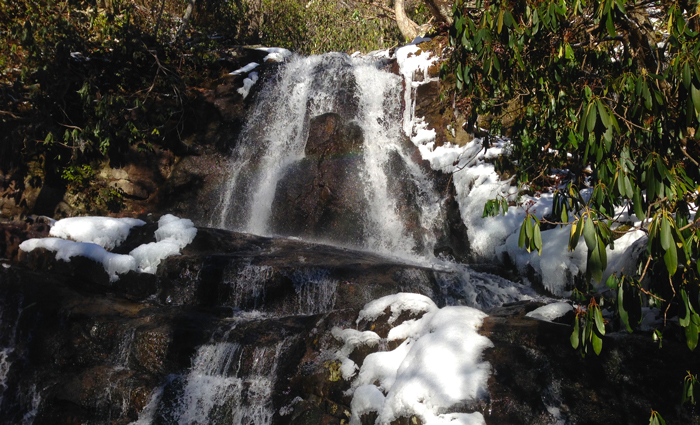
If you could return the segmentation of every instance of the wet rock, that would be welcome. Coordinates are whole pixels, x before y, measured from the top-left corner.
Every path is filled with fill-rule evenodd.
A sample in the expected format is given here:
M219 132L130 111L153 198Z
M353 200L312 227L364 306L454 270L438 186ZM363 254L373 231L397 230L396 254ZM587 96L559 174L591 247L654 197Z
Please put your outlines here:
M361 129L354 123L345 123L339 114L329 113L311 119L305 158L292 165L278 184L272 208L272 229L275 234L299 236L314 239L342 241L346 244L360 246L363 239L362 217L366 207L363 186L357 179L360 174L362 163L361 151L363 142Z
M485 321L481 332L494 343L494 348L485 351L484 358L492 365L492 374L489 380L490 400L484 414L487 424L612 423L648 423L650 409L658 410L668 423L695 423L698 419L697 414L679 406L684 368L693 363L696 356L688 350L683 341L664 339L662 350L646 333L611 333L603 339L603 349L599 357L591 352L584 358L569 344L572 326L540 321L524 317L525 313L535 307L528 304L520 304L494 311Z

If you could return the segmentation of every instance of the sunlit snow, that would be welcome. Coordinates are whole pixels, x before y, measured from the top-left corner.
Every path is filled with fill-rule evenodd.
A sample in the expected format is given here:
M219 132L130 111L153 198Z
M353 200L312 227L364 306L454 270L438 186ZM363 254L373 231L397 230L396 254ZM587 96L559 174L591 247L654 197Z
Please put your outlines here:
M171 255L178 255L183 248L194 240L197 231L191 220L184 219L168 214L160 218L158 228L155 233L156 242L141 245L133 250L128 255L109 252L106 248L112 249L120 245L127 237L131 227L145 225L144 221L133 219L118 219L106 217L75 217L56 221L49 234L62 237L69 237L78 241L63 239L57 237L29 239L20 244L20 249L26 252L30 252L38 248L43 248L56 253L56 259L68 262L75 256L81 256L102 264L112 283L121 275L133 271L155 274L161 261Z
M352 413L350 425L360 424L361 415L377 411L377 424L388 424L402 417L418 416L425 425L448 423L455 424L484 424L484 419L480 412L451 414L441 413L452 407L477 400L487 392L486 384L490 371L490 364L481 360L482 351L493 345L488 339L476 332L487 314L469 307L450 306L440 309L427 297L416 294L401 293L384 297L367 304L361 312L358 320L376 320L387 308L391 313L390 324L402 311L409 311L422 316L417 319L407 320L391 330L388 339L405 339L398 347L391 351L378 351L367 356L352 383L350 392ZM337 355L342 362L350 353L347 342ZM334 330L334 335L359 335L346 330Z

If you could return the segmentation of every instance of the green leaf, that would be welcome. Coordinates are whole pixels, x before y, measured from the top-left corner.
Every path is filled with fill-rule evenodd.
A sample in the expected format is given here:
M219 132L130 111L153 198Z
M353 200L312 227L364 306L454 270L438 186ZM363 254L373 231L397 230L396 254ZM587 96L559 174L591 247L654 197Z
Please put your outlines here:
M586 217L583 229L583 233L589 252L593 251L596 247L597 243L597 239L594 224L589 215Z
M634 192L628 175L624 175L624 180L625 196L628 198L633 198L634 194Z
M605 107L602 102L598 99L597 102L597 109L600 116L602 122L606 129L610 127L611 125L611 121Z
M599 355L602 350L602 340L596 333L592 333L591 340L591 341L594 351L596 355Z
M629 333L633 332L630 326L629 321L629 316L623 305L624 297L623 286L622 281L618 289L617 303L618 305L618 311L621 320L625 325Z
M573 251L577 247L580 235L579 228L584 224L579 220L573 223L571 227L569 243L569 250ZM700 259L698 263L698 267L700 270Z
M670 222L666 217L661 217L660 239L661 245L664 250L668 250L672 243L672 238Z
M579 319L577 315L574 320L574 329L570 337L570 341L573 348L577 349L579 345Z
M688 307L688 297L686 292L685 289L680 290L683 302L683 307L685 312L685 316L681 317L679 314L679 323L682 327L686 327L689 326L690 322L690 317L691 315L690 310Z
M691 84L691 95L692 99L695 109L696 113L700 113L700 90L696 89L694 84Z
M616 277L615 274L611 274L606 281L606 286L611 289L615 289L618 285L618 282Z
M541 256L542 248L542 240L540 228L539 224L534 225L534 237L533 239L535 247L538 251Z
M597 109L593 103L592 102L588 105L587 124L587 128L588 132L593 132L593 131L595 127L597 115L596 111Z
M608 13L607 15L606 24L606 28L609 36L614 38L616 34L615 27L612 20L612 13Z
M599 255L601 266L601 274L607 267L607 255L605 243L603 241L601 237L598 237L598 241L597 248L595 248L599 251ZM596 280L601 281L602 281L602 275Z
M698 337L699 329L695 324L691 322L690 325L685 328L685 332L687 345L691 351L694 351L698 343Z
M593 310L595 325L599 335L605 335L605 327L600 307L595 306L594 311Z
M677 250L675 245L673 245L665 252L664 257L664 262L666 266L669 276L673 276L677 270Z
M525 217L525 224L526 234L528 239L532 239L533 235L533 227L532 222L529 215Z
M646 216L643 206L642 201L641 191L639 187L637 187L634 193L633 200L633 205L635 214L639 220L645 220Z
M603 267L599 248L595 247L591 250L589 250L589 254L587 264L586 274L598 282L602 282L602 274L604 267Z
M642 84L642 94L644 101L645 107L650 110L652 109L652 100L650 92L647 86L646 82L645 80Z
M687 60L684 64L682 74L682 80L683 84L686 89L690 89L691 79L690 71L690 67L688 62Z
M519 248L524 248L527 237L526 230L526 224L524 221L521 226L518 243Z

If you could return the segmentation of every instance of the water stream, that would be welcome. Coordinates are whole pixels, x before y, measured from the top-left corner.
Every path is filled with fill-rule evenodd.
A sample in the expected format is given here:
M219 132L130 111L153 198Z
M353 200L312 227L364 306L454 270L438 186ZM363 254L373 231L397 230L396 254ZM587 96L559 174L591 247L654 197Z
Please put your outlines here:
M321 56L295 57L282 67L276 77L266 83L259 94L256 106L250 115L230 161L227 182L221 190L220 201L209 221L211 226L262 235L271 235L271 212L278 184L290 166L304 159L310 120L325 113L338 113L344 120L357 124L363 133L362 159L359 173L351 177L355 184L360 186L368 207L360 221L354 225L362 228L365 237L358 247L395 256L410 258L431 256L435 241L434 228L440 212L439 197L431 181L417 163L410 157L402 127L402 78L382 68L386 63L386 59L352 58L344 54L332 53ZM405 172L403 185L410 185L415 197L414 213L419 214L419 228L410 230L401 212L401 193L392 174L392 167L397 161ZM348 240L338 240L338 236L330 232L317 237L331 243L347 244Z

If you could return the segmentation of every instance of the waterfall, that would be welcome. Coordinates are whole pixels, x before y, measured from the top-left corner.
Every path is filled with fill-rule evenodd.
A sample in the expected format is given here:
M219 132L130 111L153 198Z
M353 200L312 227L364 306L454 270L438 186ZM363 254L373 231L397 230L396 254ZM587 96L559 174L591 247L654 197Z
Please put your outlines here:
M411 156L411 146L402 129L403 105L402 77L381 68L387 64L386 59L354 58L336 52L321 56L295 57L283 64L275 77L265 83L231 156L226 184L222 187L218 205L209 220L211 226L262 235L272 235L272 207L281 180L290 178L287 173L304 159L311 119L327 113L336 113L347 122L359 126L362 132L361 162L356 173L349 177L367 205L353 225L362 228L363 239L358 244L330 231L314 235L310 238L403 257L431 257L436 238L433 229L440 213L440 199L431 180ZM406 205L406 198L411 198L412 205ZM335 196L352 198L341 193Z
M271 346L246 347L237 342L226 341L236 326L235 323L214 341L199 347L193 358L189 374L181 376L170 376L164 385L156 389L152 394L148 404L141 413L138 420L130 425L149 425L159 423L186 425L271 425L274 412L272 401L273 390L277 379L277 368L280 356L290 343L289 337Z
M229 177L216 212L210 223L218 227L265 235L278 179L289 165L303 157L310 117L339 109L343 88L349 67L345 54L331 53L323 56L295 57L286 64L275 79L267 84L249 117L229 165ZM329 65L334 72L323 72Z

